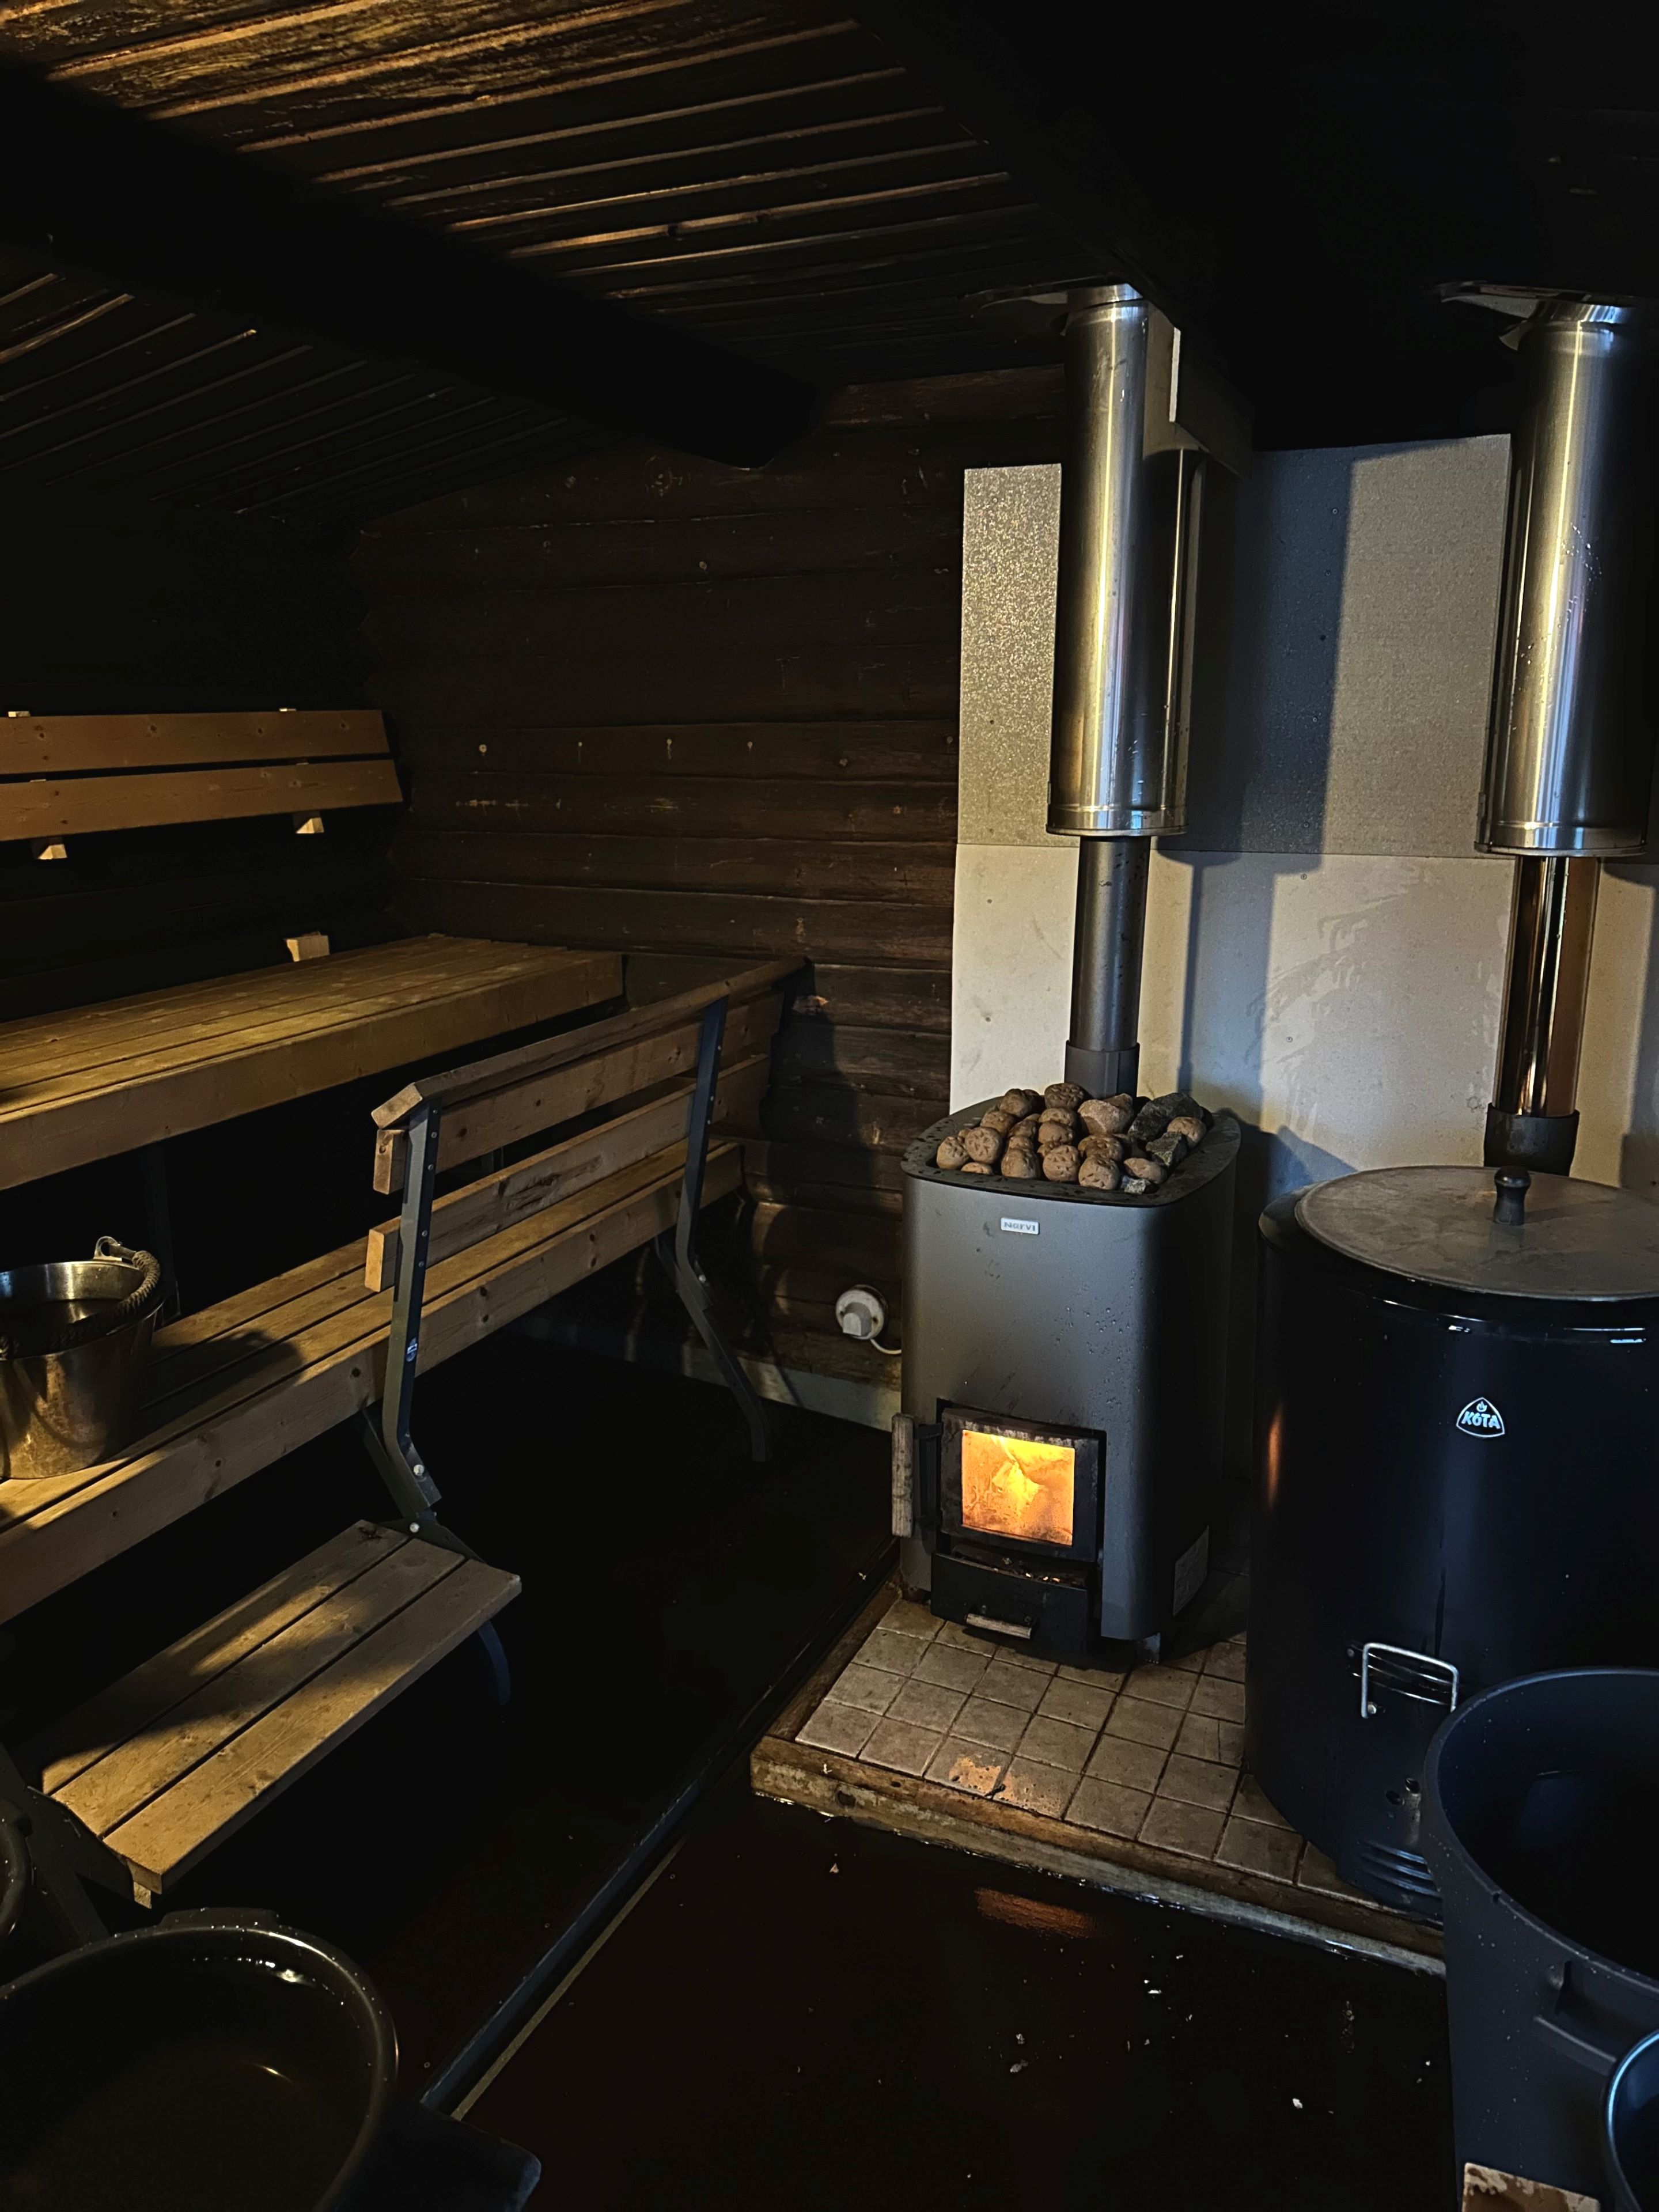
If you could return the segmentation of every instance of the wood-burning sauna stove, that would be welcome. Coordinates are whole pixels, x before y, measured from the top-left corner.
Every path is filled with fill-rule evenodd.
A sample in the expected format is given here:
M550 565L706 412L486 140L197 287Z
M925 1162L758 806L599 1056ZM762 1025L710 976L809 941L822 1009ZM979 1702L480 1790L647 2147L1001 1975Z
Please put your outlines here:
M1221 1452L1237 1125L1225 1115L1161 1187L1143 1195L941 1170L933 1162L941 1139L983 1111L985 1101L926 1132L904 1158L904 1404L894 1432L894 1520L905 1578L942 1615L1036 1653L1082 1661L1107 1642L1155 1638L1202 1583ZM1048 830L1079 841L1067 1080L1097 1098L1137 1091L1139 994L1150 839L1183 829L1186 742L1199 528L1207 466L1240 465L1245 443L1222 394L1182 364L1178 333L1133 290L1115 286L1073 295L1064 304L1069 434L1063 474Z

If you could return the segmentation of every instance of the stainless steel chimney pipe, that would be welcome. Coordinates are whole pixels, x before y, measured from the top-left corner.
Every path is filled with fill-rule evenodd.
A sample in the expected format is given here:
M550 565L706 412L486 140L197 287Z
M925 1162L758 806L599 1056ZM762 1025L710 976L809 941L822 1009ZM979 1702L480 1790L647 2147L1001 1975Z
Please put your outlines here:
M1115 286L1072 295L1065 331L1068 447L1062 477L1055 667L1048 827L1053 834L1141 838L1184 829L1190 637L1204 456L1176 431L1174 404L1178 339L1168 320L1128 286Z
M1067 1078L1097 1096L1137 1089L1139 980L1151 837L1183 830L1191 659L1205 452L1178 421L1180 336L1160 313L1127 285L1071 294L1065 330L1068 436L1061 490L1057 623L1048 830L1080 838Z
M1519 336L1523 409L1512 447L1505 562L1478 842L1484 850L1522 854L1618 855L1644 845L1653 763L1653 732L1642 701L1653 533L1654 363L1659 313L1654 307L1552 301L1540 307Z
M1654 555L1659 309L1646 301L1619 305L1549 299L1538 306L1519 335L1522 407L1512 447L1504 574L1478 841L1482 850L1516 855L1502 1031L1485 1149L1488 1164L1568 1171L1577 1137L1576 1094L1600 859L1644 848L1654 763L1654 732L1644 701Z

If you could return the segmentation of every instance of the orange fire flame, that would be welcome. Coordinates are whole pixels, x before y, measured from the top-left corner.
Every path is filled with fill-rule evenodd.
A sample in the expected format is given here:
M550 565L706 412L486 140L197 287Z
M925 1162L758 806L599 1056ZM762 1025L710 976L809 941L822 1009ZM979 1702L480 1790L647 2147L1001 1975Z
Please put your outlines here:
M1073 1541L1075 1452L1073 1447L964 1429L962 1434L962 1492L963 1527L981 1533L1066 1547Z

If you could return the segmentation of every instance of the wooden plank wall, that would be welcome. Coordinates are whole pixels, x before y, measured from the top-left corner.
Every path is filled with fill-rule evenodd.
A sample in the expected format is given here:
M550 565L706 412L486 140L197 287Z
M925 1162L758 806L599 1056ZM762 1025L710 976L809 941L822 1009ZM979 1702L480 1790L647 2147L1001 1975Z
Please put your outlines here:
M368 527L357 557L382 670L369 688L390 712L412 805L392 857L410 926L665 954L746 957L798 951L811 965L785 1018L763 1145L751 1149L752 1230L780 1350L809 1364L849 1371L831 1310L836 1291L857 1279L898 1291L898 1152L946 1103L955 813L962 476L964 466L1056 458L1058 378L1046 368L848 390L810 439L765 470L749 473L630 446L433 502Z
M364 665L360 613L340 537L155 504L139 508L64 501L15 510L0 556L0 713L125 713L357 704ZM284 960L283 938L304 930L330 930L341 945L385 933L386 814L332 817L323 837L295 838L286 817L72 837L66 861L39 861L0 816L0 1020Z

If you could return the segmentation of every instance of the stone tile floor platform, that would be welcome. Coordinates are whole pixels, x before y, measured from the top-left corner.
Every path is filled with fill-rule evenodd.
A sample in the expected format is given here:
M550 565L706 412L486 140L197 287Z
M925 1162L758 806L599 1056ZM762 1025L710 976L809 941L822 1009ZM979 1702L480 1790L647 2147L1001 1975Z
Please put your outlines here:
M1439 1960L1439 1934L1364 1898L1279 1815L1243 1765L1244 1640L1242 1635L1126 1672L1055 1666L938 1620L889 1583L751 1755L751 1781L759 1793L921 1837L1297 1934L1338 1939L1425 1966Z

